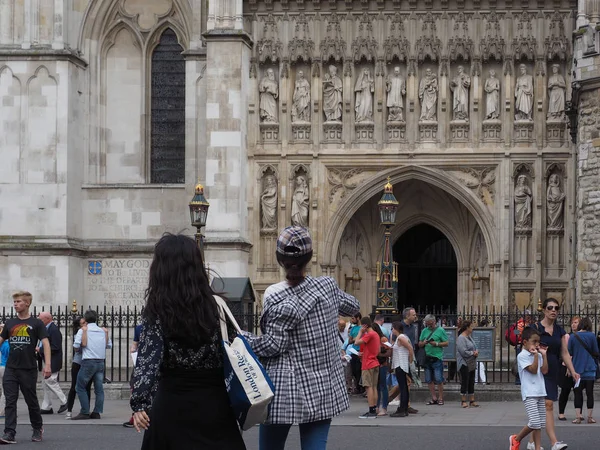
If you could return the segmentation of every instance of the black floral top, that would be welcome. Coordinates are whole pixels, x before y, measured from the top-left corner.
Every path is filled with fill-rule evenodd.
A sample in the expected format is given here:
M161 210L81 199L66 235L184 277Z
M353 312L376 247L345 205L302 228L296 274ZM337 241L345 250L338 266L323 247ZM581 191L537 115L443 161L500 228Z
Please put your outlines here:
M220 330L216 328L210 343L194 349L182 346L176 341L165 342L159 323L151 323L144 319L139 343L137 360L132 379L132 392L130 404L133 411L150 411L153 398L157 391L161 373L169 369L189 370L216 369L223 367L223 351ZM235 330L228 325L228 330L230 339L235 336Z

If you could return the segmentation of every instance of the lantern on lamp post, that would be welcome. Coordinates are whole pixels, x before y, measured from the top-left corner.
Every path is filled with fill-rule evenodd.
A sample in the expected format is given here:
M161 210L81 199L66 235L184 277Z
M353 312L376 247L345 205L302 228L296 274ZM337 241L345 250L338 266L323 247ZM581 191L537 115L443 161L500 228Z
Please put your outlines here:
M397 314L398 310L397 299L398 275L398 270L397 263L393 261L392 247L391 242L391 227L395 224L397 211L399 204L393 193L393 187L388 176L388 181L385 186L383 195L378 204L381 224L385 227L382 246L382 254L381 258L377 263L377 295L375 311L377 313Z
M196 228L195 240L204 258L204 246L203 242L204 238L202 234L202 229L206 224L209 206L210 206L204 195L204 189L203 185L198 183L195 187L195 194L189 204L190 215L192 226Z

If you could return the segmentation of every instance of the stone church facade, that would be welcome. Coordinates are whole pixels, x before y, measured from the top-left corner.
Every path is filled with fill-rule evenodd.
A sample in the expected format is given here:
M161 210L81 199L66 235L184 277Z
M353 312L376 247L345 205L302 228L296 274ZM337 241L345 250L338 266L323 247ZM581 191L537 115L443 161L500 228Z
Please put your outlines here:
M204 184L210 205L207 227L206 259L217 275L227 277L250 276L258 293L282 278L273 253L278 230L292 223L309 227L316 245L310 273L331 275L360 298L364 313L374 305L382 235L376 204L389 177L400 205L392 237L396 243L414 227L427 225L443 235L453 262L448 307L537 307L537 301L551 295L570 305L596 305L600 282L597 276L598 171L599 124L598 2L548 1L442 1L384 0L292 1L116 0L33 1L0 0L0 148L3 159L0 181L0 289L3 304L9 304L11 290L30 289L39 304L83 303L104 306L140 306L153 244L165 232L191 231L187 206L197 182ZM430 271L422 286L440 281Z

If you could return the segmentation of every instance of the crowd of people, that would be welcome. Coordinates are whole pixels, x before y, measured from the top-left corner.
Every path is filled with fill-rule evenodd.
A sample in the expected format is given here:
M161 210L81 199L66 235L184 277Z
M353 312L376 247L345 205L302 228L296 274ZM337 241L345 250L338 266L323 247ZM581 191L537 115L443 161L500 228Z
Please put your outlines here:
M357 299L341 290L333 278L307 276L306 269L312 258L312 239L304 227L288 227L281 232L275 248L276 258L286 274L286 280L266 288L259 335L243 332L249 346L262 362L274 386L274 397L259 431L259 450L284 450L291 425L299 425L302 450L325 450L332 419L350 407L347 392L366 397L368 410L358 417L367 420L387 416L390 404L398 407L388 416L399 419L420 412L411 406L410 388L422 386L421 375L429 391L428 406L444 406L444 351L450 340L441 320L429 314L420 321L413 307L403 309L401 319L387 324L384 316L362 317ZM221 325L223 318L208 279L201 253L194 240L184 236L167 234L156 243L141 324L137 325L131 350L136 365L131 380L131 419L123 424L145 431L141 449L203 448L241 450L246 448L231 406L224 377L224 358ZM61 402L56 411L72 420L100 419L103 412L103 389L105 353L112 345L107 330L98 326L96 312L88 311L75 321L70 391L65 396L57 380L62 362L62 336L50 313L42 312L37 319L29 313L33 296L23 290L12 295L16 317L8 320L0 332L0 372L3 390L0 405L6 418L1 444L15 443L17 391L21 390L28 407L35 442L42 441L44 414L54 414L53 395ZM509 328L506 338L516 348L518 377L528 422L519 433L510 436L510 450L517 450L528 436L527 450L541 450L541 432L545 429L553 450L565 450L568 445L557 439L553 404L559 400L558 420L567 420L564 412L571 390L574 394L575 416L572 424L593 423L593 387L599 371L597 364L600 349L589 318L573 317L569 334L556 322L561 304L550 297L543 303L543 318L536 322L529 316ZM468 320L457 321L456 359L447 369L460 375L461 408L479 408L475 395L475 383L486 376L473 335L475 324ZM35 392L39 369L43 374L42 388L44 395L41 409ZM73 415L75 396L80 400L80 413ZM587 398L587 419L583 413L583 390ZM236 334L233 324L226 322L229 336ZM94 408L90 404L92 383L95 396Z

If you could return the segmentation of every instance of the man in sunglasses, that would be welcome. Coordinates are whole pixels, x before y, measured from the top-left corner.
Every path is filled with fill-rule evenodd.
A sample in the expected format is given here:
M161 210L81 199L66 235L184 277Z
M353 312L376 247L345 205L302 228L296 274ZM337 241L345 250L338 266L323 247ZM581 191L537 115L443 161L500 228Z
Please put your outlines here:
M543 304L543 310L544 318L531 326L540 333L541 339L540 346L547 347L548 370L544 377L546 392L546 399L545 403L546 411L546 432L552 444L551 450L563 450L567 448L567 444L557 439L555 427L555 420L553 412L554 402L558 401L558 382L561 359L572 375L574 383L581 377L575 370L568 349L568 339L565 331L561 326L557 324L557 319L560 308L558 300L551 298L547 298ZM527 446L527 450L536 448L531 441Z

